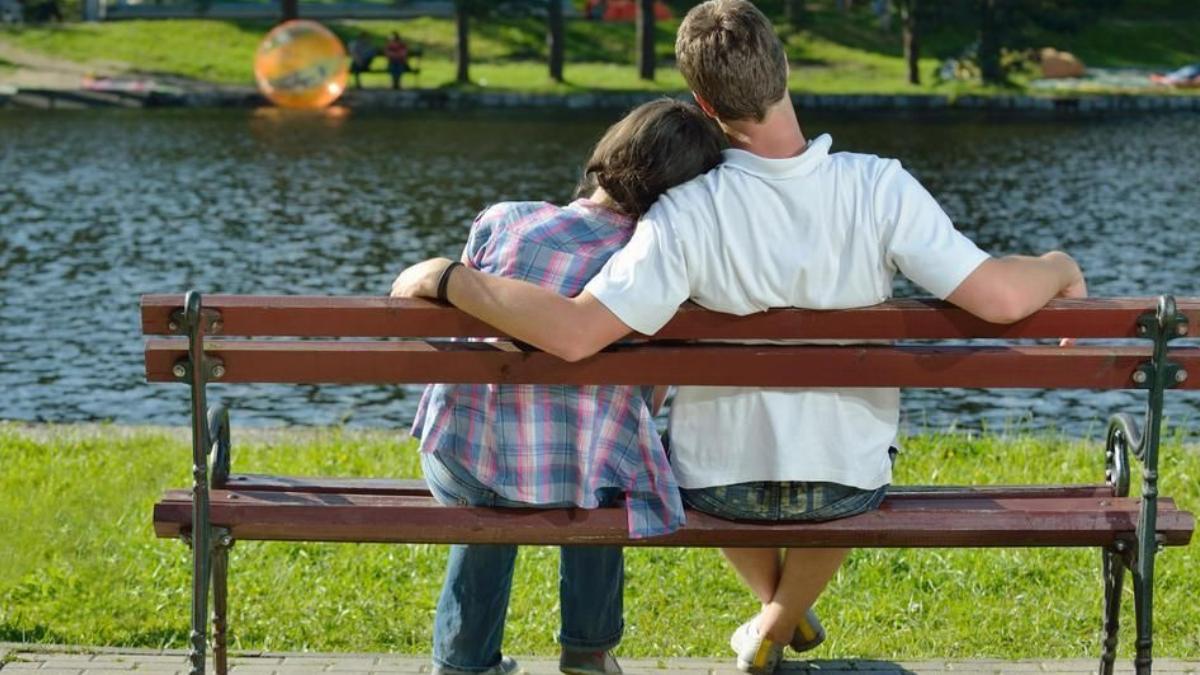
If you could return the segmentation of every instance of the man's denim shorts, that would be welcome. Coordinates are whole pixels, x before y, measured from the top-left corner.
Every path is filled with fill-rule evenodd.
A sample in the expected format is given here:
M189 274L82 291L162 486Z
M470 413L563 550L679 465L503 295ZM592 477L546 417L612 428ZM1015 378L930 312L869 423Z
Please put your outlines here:
M692 508L711 515L732 520L817 522L844 518L877 509L887 494L888 485L869 490L827 482L794 482L751 482L695 489L681 489L683 501ZM888 452L894 461L897 451L893 448Z

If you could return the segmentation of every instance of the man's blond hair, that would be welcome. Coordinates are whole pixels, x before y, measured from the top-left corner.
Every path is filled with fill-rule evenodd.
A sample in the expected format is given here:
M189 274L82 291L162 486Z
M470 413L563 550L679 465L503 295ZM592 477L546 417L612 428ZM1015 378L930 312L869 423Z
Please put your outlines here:
M725 121L750 120L762 122L769 107L783 98L787 90L787 57L769 19L748 0L709 0L690 10L679 27L675 49L678 66L690 88L710 104L719 118Z

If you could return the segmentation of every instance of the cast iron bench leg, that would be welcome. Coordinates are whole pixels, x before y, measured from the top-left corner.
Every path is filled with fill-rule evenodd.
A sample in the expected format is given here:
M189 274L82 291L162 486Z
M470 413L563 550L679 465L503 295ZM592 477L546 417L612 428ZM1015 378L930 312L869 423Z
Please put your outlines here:
M1103 559L1102 563L1104 590L1104 634L1103 649L1100 667L1100 675L1113 675L1119 628L1121 597L1125 573L1126 560L1120 548L1116 546L1102 550Z
M223 528L214 528L214 546L212 562L213 588L213 647L215 668L217 675L228 675L227 645L227 588L228 554L233 542L228 530Z
M207 646L207 611L212 549L208 538L207 527L194 528L190 542L193 554L192 607L189 660L191 665L190 675L205 675L205 665Z
M1153 617L1152 609L1153 595L1153 577L1155 552L1152 548L1149 554L1138 560L1133 567L1133 583L1137 630L1135 666L1138 675L1150 675L1152 668L1152 651L1153 637L1152 633Z

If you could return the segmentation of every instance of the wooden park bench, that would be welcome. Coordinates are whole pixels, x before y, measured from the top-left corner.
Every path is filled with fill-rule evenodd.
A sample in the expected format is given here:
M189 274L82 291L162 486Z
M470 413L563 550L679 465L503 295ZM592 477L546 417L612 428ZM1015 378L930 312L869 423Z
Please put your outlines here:
M226 672L227 551L235 540L417 543L602 544L703 547L1096 547L1102 550L1104 609L1101 673L1113 672L1124 571L1131 570L1136 610L1136 668L1150 673L1152 649L1152 591L1155 555L1161 547L1186 545L1194 528L1193 516L1158 494L1158 454L1164 392L1173 388L1198 388L1200 348L1169 345L1200 320L1200 298L1177 303L1172 298L1060 300L1016 325L991 325L945 303L928 300L895 300L862 309L827 311L786 309L740 318L687 306L652 340L619 344L573 365L542 352L508 348L498 342L450 341L445 338L505 336L455 309L423 301L377 298L213 296L205 301L194 291L186 295L155 295L142 298L146 372L150 382L179 382L191 386L194 485L167 493L154 507L154 527L159 537L184 537L193 550L191 672L204 672L210 583L213 593L213 646L217 672ZM1092 485L937 487L896 489L877 511L837 521L812 524L767 524L729 521L690 511L684 528L667 537L628 540L623 509L498 509L438 506L420 482L380 478L315 478L231 473L229 418L224 408L206 409L206 384L211 383L514 383L784 386L1016 387L1148 390L1148 405L1140 425L1127 413L1112 416L1104 452L1105 480ZM691 342L696 340L955 340L953 344L740 344ZM1122 339L1115 344L1062 347L1028 340L1063 337ZM1129 452L1142 464L1141 498L1130 498ZM998 338L1009 342L964 343L963 338Z

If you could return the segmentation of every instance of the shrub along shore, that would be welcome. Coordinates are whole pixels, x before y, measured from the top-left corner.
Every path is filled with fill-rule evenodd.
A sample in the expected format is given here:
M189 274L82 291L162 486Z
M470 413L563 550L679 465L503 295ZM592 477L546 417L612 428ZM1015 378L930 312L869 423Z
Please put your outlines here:
M186 430L95 425L69 426L0 423L0 641L183 648L188 630L189 554L183 543L154 539L149 509L163 490L188 484L190 448ZM858 550L817 606L831 637L816 658L1080 657L1099 653L1102 596L1099 557L1095 549L915 550ZM445 547L429 545L337 545L240 542L231 559L231 636L234 649L428 653L434 608L443 573ZM618 654L640 657L726 657L728 634L757 607L715 550L633 549L627 551L626 635ZM906 438L895 481L906 484L1089 482L1103 474L1102 443L1035 434L981 435L929 433ZM318 475L415 477L419 475L416 444L401 432L324 429L274 431L234 429L234 470ZM1156 583L1156 654L1181 658L1200 658L1200 574L1200 545L1168 549L1159 561ZM555 654L557 553L553 548L527 547L519 558L506 638L507 653ZM1160 489L1187 510L1200 511L1200 452L1176 434L1163 445ZM1123 607L1121 656L1132 655L1132 602Z

